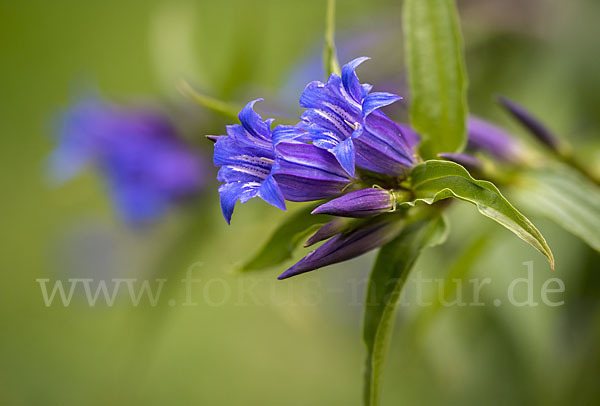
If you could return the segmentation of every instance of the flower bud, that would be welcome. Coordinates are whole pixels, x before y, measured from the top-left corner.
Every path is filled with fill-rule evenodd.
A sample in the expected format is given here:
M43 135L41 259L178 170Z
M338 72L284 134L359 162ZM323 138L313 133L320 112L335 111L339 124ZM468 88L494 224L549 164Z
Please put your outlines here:
M518 141L511 135L504 130L486 121L472 116L468 118L468 145L470 149L486 151L498 159L505 162L514 163L520 161L523 157L524 152Z
M356 218L369 217L395 210L396 200L393 191L376 188L368 188L354 191L332 200L320 206L313 210L312 214L326 214L343 217L352 217Z
M377 218L369 221L365 224L349 232L336 234L315 250L310 253L278 277L281 280L333 264L345 261L359 256L371 250L379 247L394 239L402 230L405 222L389 219L381 219Z
M504 97L500 96L498 99L499 103L536 138L536 139L549 148L554 151L559 152L560 148L560 141L546 126L522 106Z

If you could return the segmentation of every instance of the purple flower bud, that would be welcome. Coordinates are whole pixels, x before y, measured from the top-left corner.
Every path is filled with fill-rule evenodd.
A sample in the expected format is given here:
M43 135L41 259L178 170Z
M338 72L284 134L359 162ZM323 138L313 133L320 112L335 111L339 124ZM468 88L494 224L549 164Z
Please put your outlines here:
M387 221L390 219L380 219L366 223L366 224L347 233L338 233L318 248L310 253L293 266L279 276L278 279L285 279L293 276L354 258L383 245L395 238L401 231L404 225L403 221Z
M498 100L501 105L534 136L542 143L554 151L559 151L560 147L560 141L543 123L536 118L527 110L522 106L502 96L498 96Z
M523 152L519 143L515 138L504 130L484 120L472 116L468 118L468 147L475 150L483 150L491 154L498 159L510 163L518 162L522 157Z
M439 153L438 156L447 160L457 163L461 165L470 171L479 171L483 169L483 163L477 158L471 155L462 153Z
M304 243L304 247L308 247L324 240L328 239L337 234L341 232L347 228L352 220L347 218L337 217L334 218L323 226Z
M376 188L368 188L351 192L330 201L320 206L313 210L312 214L327 214L336 216L360 218L365 217L369 217L388 212L393 211L396 205L396 199L392 191Z

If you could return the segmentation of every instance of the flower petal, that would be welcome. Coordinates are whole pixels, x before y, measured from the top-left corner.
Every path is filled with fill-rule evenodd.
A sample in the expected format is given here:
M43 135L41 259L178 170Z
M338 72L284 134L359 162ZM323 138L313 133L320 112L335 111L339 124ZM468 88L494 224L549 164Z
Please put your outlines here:
M286 209L284 197L279 187L272 176L268 176L262 184L260 188L259 195L264 201L280 209L285 211Z
M360 103L363 97L363 89L355 72L356 68L365 61L371 59L367 57L360 57L351 61L342 67L342 82L344 87L348 93L356 102Z
M335 146L331 151L344 170L353 178L355 174L355 151L353 142L352 138L348 138Z
M333 155L327 151L310 144L296 143L282 143L277 145L277 157L273 169L273 176L287 200L292 201L309 201L318 200L340 194L345 187L350 183L350 179Z
M236 204L239 199L243 203L256 196L259 194L260 184L259 182L234 182L230 183L224 184L219 187L220 201L223 214L228 224L230 224L231 218Z
M402 97L391 93L381 92L375 92L367 95L364 99L362 103L362 113L363 119L374 111L398 101L403 99Z

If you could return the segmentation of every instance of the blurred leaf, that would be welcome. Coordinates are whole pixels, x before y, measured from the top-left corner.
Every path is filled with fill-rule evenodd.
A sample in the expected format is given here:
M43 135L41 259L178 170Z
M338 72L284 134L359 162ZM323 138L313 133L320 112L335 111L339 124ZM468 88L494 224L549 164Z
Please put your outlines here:
M319 204L309 206L300 210L281 223L258 253L242 267L241 272L256 270L260 270L272 266L280 264L291 257L295 249L311 234L330 220L330 216L324 215L312 215L311 213Z
M546 168L524 174L519 188L516 193L516 197L522 205L533 213L549 218L569 232L579 237L596 251L600 251L600 188L576 171L566 166Z
M457 290L463 288L460 288L462 281L465 281L468 274L474 264L481 256L491 241L488 230L484 227L483 230L478 230L480 236L471 241L463 250L449 270L444 282L442 289L432 302L431 306L423 307L420 312L419 316L415 318L412 326L410 326L410 333L415 339L415 343L418 345L425 342L425 335L435 320L440 311L445 307L451 297L457 295Z
M487 181L475 180L461 165L448 161L431 160L416 166L411 173L412 185L416 200L412 202L402 203L406 205L413 205L419 201L431 204L440 200L453 197L475 204L481 214L492 219L514 233L520 238L527 242L547 257L552 267L554 267L553 255L544 238L534 225L523 215L503 196L495 185Z
M187 82L182 80L178 86L179 91L184 95L206 108L229 119L238 120L238 115L241 108L236 105L228 103L222 101L202 94L198 92Z
M399 236L381 248L370 277L365 308L363 339L367 348L364 401L365 405L372 406L378 405L381 389L383 366L390 343L398 301L401 292L410 271L417 259L423 248L443 243L446 239L448 227L444 217L439 215L435 215L412 223L405 228Z
M332 73L339 75L341 75L341 71L334 42L335 30L335 10L336 0L327 0L327 13L326 18L325 41L325 45L323 53L323 57L325 69L326 81Z
M404 0L403 17L405 44L405 54L409 76L410 92L412 96L411 115L411 125L422 135L421 154L427 158L435 157L438 153L459 152L463 149L466 139L467 101L466 97L467 83L463 50L463 43L457 14L453 0Z

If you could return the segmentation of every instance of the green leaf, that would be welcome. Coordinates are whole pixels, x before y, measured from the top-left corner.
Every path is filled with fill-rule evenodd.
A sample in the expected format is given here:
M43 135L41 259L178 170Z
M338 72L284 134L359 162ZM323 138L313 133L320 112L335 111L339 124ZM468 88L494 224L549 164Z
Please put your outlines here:
M229 119L237 120L239 111L241 110L241 107L207 96L198 92L186 81L181 81L178 86L178 90L184 95L206 108Z
M336 0L328 0L327 3L326 26L325 33L325 45L323 53L323 59L325 68L326 80L332 72L341 76L341 71L337 56L334 40L335 30L335 10Z
M525 209L533 213L549 218L569 232L579 237L591 247L600 253L600 188L580 174L567 166L560 166L533 171L523 175L515 196Z
M462 36L460 30L458 17L453 0L404 0L403 20L405 43L405 55L409 76L410 91L412 98L410 117L412 126L420 133L423 139L419 150L424 158L432 158L443 152L460 152L466 144L467 100L466 96L467 82L465 67Z
M420 201L431 204L440 200L453 197L475 204L480 213L499 223L535 248L547 257L552 267L554 267L554 261L552 253L544 238L534 225L523 215L503 196L495 185L488 181L476 180L471 176L467 170L458 164L448 161L430 160L416 166L411 173L412 188L416 198L413 202L401 203L405 205L412 205Z
M279 264L292 257L294 250L311 234L331 219L331 217L326 215L315 215L309 214L319 205L317 204L302 209L290 216L285 221L281 223L261 249L241 268L242 272L253 270L259 270Z
M392 333L398 301L403 287L412 268L423 248L440 244L444 241L447 235L447 224L443 216L435 215L414 222L403 229L399 236L381 248L370 277L365 308L363 339L367 348L367 354L365 376L364 399L365 405L372 406L379 404L384 360L388 351Z

